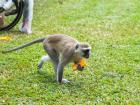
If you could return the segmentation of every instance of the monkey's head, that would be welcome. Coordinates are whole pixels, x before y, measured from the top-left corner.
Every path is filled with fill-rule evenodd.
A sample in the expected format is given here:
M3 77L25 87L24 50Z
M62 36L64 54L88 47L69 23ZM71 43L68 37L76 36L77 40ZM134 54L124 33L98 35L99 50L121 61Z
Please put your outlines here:
M84 58L87 59L90 57L91 47L88 43L78 43L75 48L76 50L75 51L76 57L75 55L76 60L74 66L73 65L73 70L76 70L83 71L83 70L86 65L86 60L84 60Z
M81 57L88 59L90 57L91 47L88 43L80 43L76 45L76 52L78 52L79 53Z

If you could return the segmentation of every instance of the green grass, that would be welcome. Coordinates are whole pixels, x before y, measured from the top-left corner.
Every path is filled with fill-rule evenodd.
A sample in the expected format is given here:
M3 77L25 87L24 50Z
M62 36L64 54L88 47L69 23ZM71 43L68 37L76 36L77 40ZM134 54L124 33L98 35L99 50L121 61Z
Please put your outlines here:
M0 104L10 104L14 105L18 104L35 105L40 105L44 104L53 105L73 105L77 104L84 105L95 105L93 104L102 105L138 105L140 102L140 7L139 9L140 1L138 0L62 0L64 4L59 4L57 0L35 0L34 14L33 27L33 35L28 35L18 32L18 25L13 29L9 32L1 33L3 36L7 35L11 36L13 40L9 42L0 41L0 51L19 45L32 40L39 37L45 36L49 34L54 34L58 33L67 34L75 38L80 41L85 41L90 43L92 47L92 53L91 57L88 61L88 66L85 71L74 74L71 69L71 65L68 65L65 69L65 77L72 82L69 84L64 84L60 85L55 82L53 78L53 68L51 63L46 63L41 74L37 74L37 63L41 56L45 54L44 50L42 48L42 44L37 44L22 50L15 52L7 54L0 54Z

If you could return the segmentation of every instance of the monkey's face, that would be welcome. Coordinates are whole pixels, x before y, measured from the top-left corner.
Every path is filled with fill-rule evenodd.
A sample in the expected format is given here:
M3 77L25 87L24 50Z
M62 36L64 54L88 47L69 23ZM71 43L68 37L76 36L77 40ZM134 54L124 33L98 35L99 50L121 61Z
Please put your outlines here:
M77 48L78 50L79 48L80 55L85 58L88 59L90 57L90 53L91 49L90 45L86 43L80 43Z
M90 56L90 49L83 49L82 52L84 54L82 54L84 58L88 59Z

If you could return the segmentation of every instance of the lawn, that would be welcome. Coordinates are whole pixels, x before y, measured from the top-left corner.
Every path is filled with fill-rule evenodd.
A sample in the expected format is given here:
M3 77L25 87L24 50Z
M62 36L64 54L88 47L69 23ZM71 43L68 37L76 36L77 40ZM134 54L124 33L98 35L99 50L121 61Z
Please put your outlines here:
M33 34L29 35L23 34L18 31L19 24L13 29L7 32L0 32L0 36L11 36L12 40L8 42L0 41L0 51L10 48L14 47L40 37L45 36L52 34L60 33L70 35L78 40L90 43L92 47L92 53L90 58L88 61L88 65L83 72L78 72L78 74L73 73L70 63L65 69L64 77L72 82L68 84L58 84L54 81L53 74L53 68L50 62L46 63L45 64L41 73L37 73L37 64L42 55L45 55L45 52L42 48L42 44L37 44L27 48L20 50L16 52L5 54L0 54L0 104L11 105L24 105L46 105L44 104L53 105L95 105L93 104L102 105L139 105L140 101L140 6L140 0L35 0L34 14L33 25ZM59 3L61 1L64 3Z

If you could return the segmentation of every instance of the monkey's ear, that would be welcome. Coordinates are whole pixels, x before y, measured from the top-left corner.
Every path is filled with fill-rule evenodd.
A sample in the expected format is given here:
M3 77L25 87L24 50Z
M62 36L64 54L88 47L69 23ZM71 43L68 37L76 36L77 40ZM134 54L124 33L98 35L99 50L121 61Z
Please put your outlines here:
M79 45L78 43L75 47L75 53L79 52Z
M78 43L75 47L75 49L78 49L79 48L79 44Z

